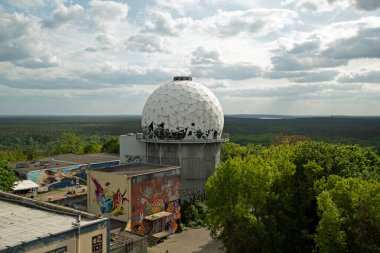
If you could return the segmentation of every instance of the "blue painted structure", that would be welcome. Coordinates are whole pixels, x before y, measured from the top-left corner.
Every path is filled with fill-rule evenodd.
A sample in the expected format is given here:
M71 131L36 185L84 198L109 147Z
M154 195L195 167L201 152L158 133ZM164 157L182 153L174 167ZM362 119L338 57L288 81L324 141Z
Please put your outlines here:
M95 169L102 168L111 167L119 165L119 160L115 160L111 161L108 161L96 163L85 164L81 164L67 167L51 168L44 169L40 170L28 171L26 178L42 186L46 186L49 190L62 188L74 186L78 184L87 184L87 178L86 169Z

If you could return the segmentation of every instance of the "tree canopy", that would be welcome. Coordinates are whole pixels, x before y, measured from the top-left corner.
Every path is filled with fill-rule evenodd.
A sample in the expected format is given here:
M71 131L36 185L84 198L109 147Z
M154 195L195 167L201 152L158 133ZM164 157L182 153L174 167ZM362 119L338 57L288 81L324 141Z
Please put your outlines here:
M0 190L6 191L10 191L12 186L17 179L13 171L10 167L7 161L3 160L0 159Z
M223 150L226 160L216 170L206 183L207 205L208 209L207 224L213 237L222 241L228 252L311 252L315 250L322 252L358 251L375 252L379 249L380 214L379 187L380 163L379 156L370 149L349 145L341 145L318 142L298 142L294 144L284 144L261 149L257 152L247 152L248 147L239 147L234 144L225 145ZM351 190L341 191L351 184ZM331 234L337 234L331 239ZM359 231L355 227L362 227Z

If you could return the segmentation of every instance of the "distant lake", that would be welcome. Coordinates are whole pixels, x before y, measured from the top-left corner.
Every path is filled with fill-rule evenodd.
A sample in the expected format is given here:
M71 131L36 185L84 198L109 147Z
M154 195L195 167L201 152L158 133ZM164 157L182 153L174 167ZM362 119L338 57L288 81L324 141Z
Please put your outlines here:
M270 120L273 119L282 119L284 118L279 118L275 117L277 118L273 117L259 117L258 119Z

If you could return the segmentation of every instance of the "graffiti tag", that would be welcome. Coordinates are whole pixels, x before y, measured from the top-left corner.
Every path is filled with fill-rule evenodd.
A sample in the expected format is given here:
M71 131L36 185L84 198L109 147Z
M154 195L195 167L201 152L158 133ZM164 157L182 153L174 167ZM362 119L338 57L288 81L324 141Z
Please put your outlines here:
M142 163L144 162L144 158L139 155L125 155L126 161L126 163Z
M204 190L198 189L186 188L188 189L182 189L181 192L181 198L185 198L190 200L191 201L202 200L206 200L206 196Z

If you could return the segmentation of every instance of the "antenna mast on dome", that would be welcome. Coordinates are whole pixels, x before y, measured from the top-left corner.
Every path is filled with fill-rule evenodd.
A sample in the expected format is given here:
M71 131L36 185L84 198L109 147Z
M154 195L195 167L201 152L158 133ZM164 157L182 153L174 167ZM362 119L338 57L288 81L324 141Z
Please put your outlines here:
M192 77L190 76L177 76L173 78L173 81L192 81Z

